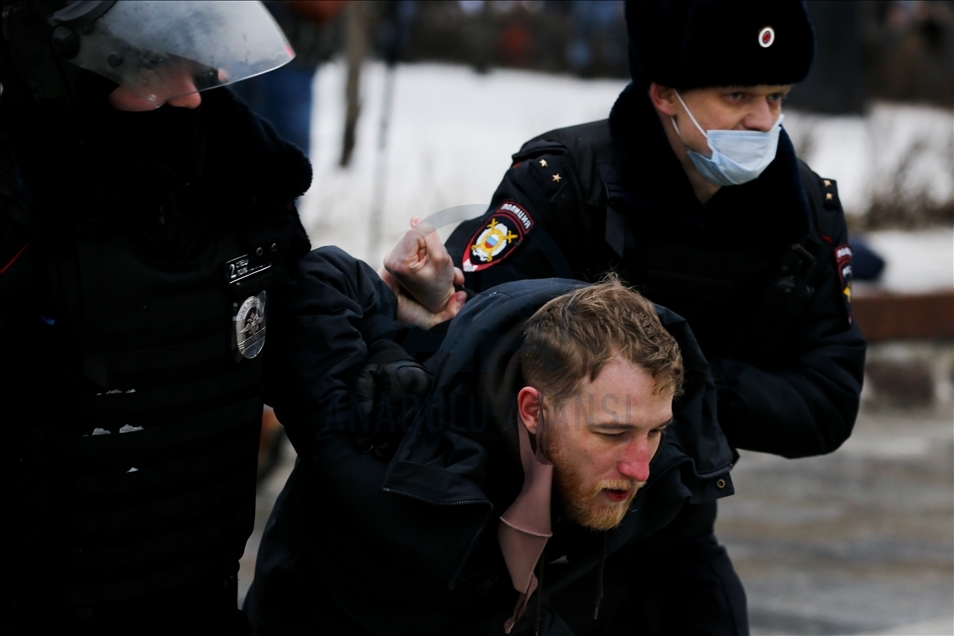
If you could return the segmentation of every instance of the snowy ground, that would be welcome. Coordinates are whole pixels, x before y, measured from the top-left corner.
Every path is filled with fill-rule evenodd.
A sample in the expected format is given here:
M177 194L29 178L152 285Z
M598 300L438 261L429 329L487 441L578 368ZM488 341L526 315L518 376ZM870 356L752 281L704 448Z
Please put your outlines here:
M884 257L887 263L879 284L883 287L893 291L910 293L954 288L954 228L947 227L928 230L908 232L900 231L884 231L872 233L866 236L872 247Z
M379 64L366 65L362 79L362 110L352 164L347 170L338 166L344 117L344 70L341 64L328 64L316 76L316 106L313 129L314 185L303 201L302 212L315 245L335 244L375 265L403 231L411 215L426 216L450 206L488 202L515 151L531 137L554 128L605 118L625 83L619 80L588 80L511 70L496 70L480 76L467 67L431 64L405 65L396 68L393 108L385 155L377 151L386 70ZM838 180L840 196L848 214L857 214L896 180L907 191L923 190L938 201L954 197L954 116L950 111L927 107L875 104L866 117L826 117L788 111L784 125L815 171ZM915 233L879 232L867 237L888 259L884 285L901 292L954 286L954 230L949 228ZM372 212L382 155L386 169L379 217ZM374 233L381 235L378 245L369 245Z

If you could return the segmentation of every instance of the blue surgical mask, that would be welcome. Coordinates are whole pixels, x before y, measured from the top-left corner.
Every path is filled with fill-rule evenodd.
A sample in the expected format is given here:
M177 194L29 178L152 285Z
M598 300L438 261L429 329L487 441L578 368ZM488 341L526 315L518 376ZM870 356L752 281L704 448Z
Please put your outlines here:
M689 158L703 177L714 184L722 186L739 185L756 179L775 158L784 115L780 114L778 119L768 131L711 130L707 132L701 127L687 107L680 95L676 92L677 97L696 127L706 138L712 153L711 158L691 150L687 151ZM678 136L679 130L674 118L670 118Z

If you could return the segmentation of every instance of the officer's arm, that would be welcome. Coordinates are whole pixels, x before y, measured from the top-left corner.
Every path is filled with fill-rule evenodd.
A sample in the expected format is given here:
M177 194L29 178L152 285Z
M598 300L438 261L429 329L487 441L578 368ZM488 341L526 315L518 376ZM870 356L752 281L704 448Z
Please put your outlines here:
M303 258L291 273L291 281L275 288L266 351L267 402L273 406L299 455L306 458L337 433L355 431L357 414L351 384L358 371L367 362L370 347L391 335L394 329L397 303L393 294L369 266L334 247L316 249Z
M735 447L791 457L825 454L836 449L849 437L858 412L866 345L856 325L850 322L850 288L842 281L836 250L847 243L847 232L842 215L834 236L829 238L819 264L822 268L809 309L799 333L784 336L794 338L797 353L778 363L780 368L768 371L737 360L725 359L710 359L719 391L719 420L730 443Z
M543 142L523 150L514 157L514 163L500 183L485 214L460 224L445 243L455 265L463 270L465 287L478 293L501 283L529 278L575 277L569 261L560 246L563 232L559 221L552 212L557 203L580 200L579 180L563 146L550 142Z

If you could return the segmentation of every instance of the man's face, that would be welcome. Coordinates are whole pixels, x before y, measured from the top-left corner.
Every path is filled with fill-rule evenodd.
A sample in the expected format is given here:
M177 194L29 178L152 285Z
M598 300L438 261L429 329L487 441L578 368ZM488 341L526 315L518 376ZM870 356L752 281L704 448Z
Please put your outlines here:
M109 101L112 108L123 111L136 112L152 111L165 104L175 107L181 107L193 109L201 105L201 96L196 90L191 78L183 74L183 76L175 78L175 82L168 86L162 87L167 94L181 95L171 99L158 98L152 101L142 97L122 86L115 89L109 96Z
M122 85L115 89L109 96L110 105L117 110L135 112L152 111L164 105L194 109L200 105L202 98L196 83L196 69L194 64L187 61L172 62L162 67L162 72L153 74L148 89L151 99L141 96L147 89L143 87L136 91ZM217 84L227 82L225 72L218 70ZM216 71L209 71L214 78Z
M783 99L791 89L790 85L760 85L693 89L678 93L701 127L707 132L711 130L768 131L776 121L781 113ZM706 139L692 122L685 109L672 92L671 108L679 128L679 137L688 148L708 157L712 154Z
M620 524L637 491L649 479L649 462L657 451L663 431L672 419L672 391L656 392L656 384L649 372L617 357L605 366L592 382L585 378L578 396L568 398L560 409L553 410L545 403L542 427L544 432L542 441L545 454L554 465L554 477L558 494L570 519L587 528L607 530Z

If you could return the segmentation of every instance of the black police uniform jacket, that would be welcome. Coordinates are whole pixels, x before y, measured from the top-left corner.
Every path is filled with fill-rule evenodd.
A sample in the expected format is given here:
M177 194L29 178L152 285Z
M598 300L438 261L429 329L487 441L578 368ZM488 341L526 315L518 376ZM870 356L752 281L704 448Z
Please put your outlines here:
M546 301L579 286L579 282L556 279L508 283L473 297L449 325L435 353L425 344L428 334L398 331L394 298L370 269L334 248L321 248L304 259L294 299L288 301L271 353L283 360L283 390L275 405L300 458L268 522L245 609L257 634L501 634L517 599L497 541L498 518L519 493L523 480L517 440L516 393L523 384L517 357L524 322ZM733 456L715 420L715 390L708 368L684 319L660 307L661 321L679 341L687 368L686 393L675 406L675 422L652 463L650 480L619 527L606 533L587 530L554 516L554 534L543 557L542 585L513 634L532 634L539 619L541 634L587 634L599 629L633 631L632 598L609 582L623 582L621 553L667 524L687 501L708 502L733 492L728 473ZM364 420L356 411L348 385L380 339L397 338L434 374L435 386L419 406L413 400L392 420L388 411ZM381 459L355 444L355 432L401 428L409 427L392 459ZM605 576L607 582L599 623L593 617ZM417 414L410 423L400 420L409 410Z
M718 417L731 446L794 458L833 452L850 435L858 410L866 345L850 314L851 268L846 226L834 181L820 178L797 159L788 135L782 130L775 160L752 183L721 188L705 206L698 201L646 95L631 85L621 95L607 120L548 132L526 143L516 156L484 216L461 224L446 243L450 254L465 273L465 285L478 292L506 281L555 275L593 281L612 269L650 298L687 318L710 364L718 389Z
M263 381L270 289L289 281L284 267L308 251L310 245L292 203L311 183L308 161L224 88L203 93L203 104L194 111L165 107L149 113L115 113L104 104L81 113L56 106L18 103L11 92L2 100L2 212L0 216L0 308L6 371L0 390L4 424L3 485L14 493L1 539L13 555L4 571L5 621L109 621L124 613L134 618L137 632L164 620L195 626L198 611L235 618L235 589L228 589L254 521L257 448L263 401Z

